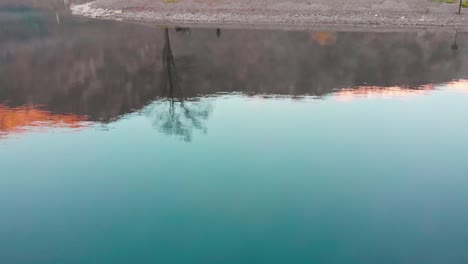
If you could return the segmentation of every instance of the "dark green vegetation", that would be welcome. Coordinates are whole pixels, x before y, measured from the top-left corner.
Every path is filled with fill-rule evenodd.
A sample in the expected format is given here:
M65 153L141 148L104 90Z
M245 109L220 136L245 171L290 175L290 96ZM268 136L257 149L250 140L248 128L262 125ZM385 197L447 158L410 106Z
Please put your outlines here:
M460 1L458 0L432 0L435 1L447 3L460 3ZM462 0L461 3L462 3L462 7L468 7L468 1L466 0Z
M461 8L465 8L468 7L468 0L432 0L434 1L453 4L456 3L458 3L460 8L459 9L459 13L461 12Z

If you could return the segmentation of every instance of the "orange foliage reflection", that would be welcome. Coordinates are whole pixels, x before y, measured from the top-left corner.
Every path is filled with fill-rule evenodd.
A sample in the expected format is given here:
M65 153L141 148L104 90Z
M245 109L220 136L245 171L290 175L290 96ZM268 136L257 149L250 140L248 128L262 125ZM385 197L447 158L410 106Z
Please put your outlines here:
M428 94L430 90L431 91L437 89L434 85L429 84L415 88L400 87L396 86L392 87L364 86L354 88L344 89L340 91L335 94L337 100L345 102L360 98L369 99L396 99L401 98L401 99ZM440 86L442 90L454 91L468 93L468 80L457 80L455 81L449 82Z
M456 80L458 81L453 81L446 84L446 88L450 90L453 90L459 92L468 93L468 80Z
M434 89L432 85L428 85L415 89L411 89L403 87L387 87L365 86L359 87L351 89L345 89L341 91L336 94L337 100L346 102L358 98L374 99L376 98L387 99L404 98L413 96L417 96L427 94L428 91Z
M332 32L313 32L312 35L313 39L317 41L321 46L325 46L333 44L336 42L336 34Z
M55 114L38 108L33 106L24 106L13 108L7 106L3 104L0 104L0 135L23 132L35 128L40 128L60 127L78 129L90 125L85 122L87 117L70 114Z

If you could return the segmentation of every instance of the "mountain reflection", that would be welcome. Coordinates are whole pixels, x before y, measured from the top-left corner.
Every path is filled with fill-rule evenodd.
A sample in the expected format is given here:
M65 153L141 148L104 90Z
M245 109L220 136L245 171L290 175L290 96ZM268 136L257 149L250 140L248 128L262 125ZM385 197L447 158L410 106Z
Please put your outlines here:
M55 13L40 12L35 16L2 8L0 12L0 99L4 109L15 109L41 105L41 110L53 116L69 116L85 117L89 121L104 123L112 122L127 114L139 111L147 115L161 132L175 135L189 141L194 130L206 131L205 120L210 116L212 106L200 97L230 93L265 96L278 95L298 98L306 96L320 97L331 96L344 100L365 96L400 97L404 95L422 95L434 88L434 84L466 79L468 75L468 35L460 32L438 31L378 33L374 32L322 32L224 29L216 29L160 28L156 26L91 20L63 15L58 25Z

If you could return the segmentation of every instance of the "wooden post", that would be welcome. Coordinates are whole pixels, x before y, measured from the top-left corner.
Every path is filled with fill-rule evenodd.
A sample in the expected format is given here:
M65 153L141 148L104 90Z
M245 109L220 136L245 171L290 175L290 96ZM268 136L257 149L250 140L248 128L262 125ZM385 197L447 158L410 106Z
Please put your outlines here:
M461 14L462 4L463 4L463 0L460 0L459 9L458 14Z

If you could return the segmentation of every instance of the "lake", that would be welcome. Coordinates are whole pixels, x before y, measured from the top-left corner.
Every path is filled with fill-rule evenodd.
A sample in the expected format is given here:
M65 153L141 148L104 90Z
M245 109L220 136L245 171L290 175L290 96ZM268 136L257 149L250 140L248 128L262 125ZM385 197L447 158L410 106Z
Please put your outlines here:
M52 12L25 7L1 7L0 15L0 263L12 264L153 263L409 263L468 263L468 34L451 30L391 31L332 31L178 27L94 20L74 17L62 11Z

